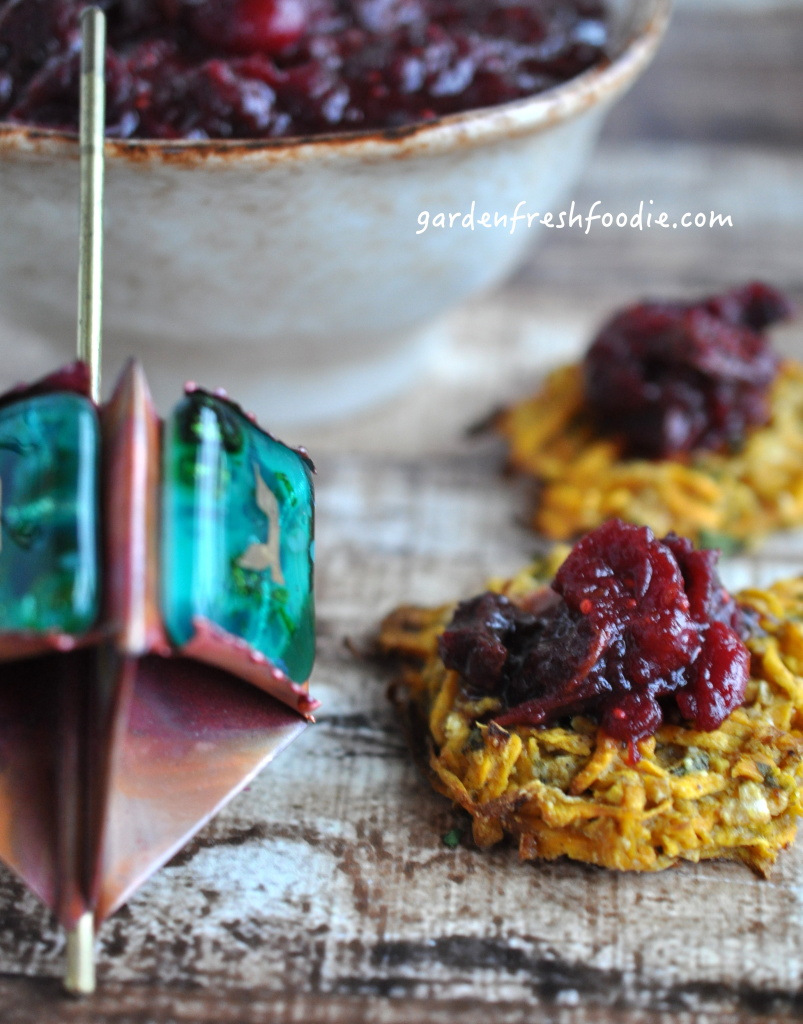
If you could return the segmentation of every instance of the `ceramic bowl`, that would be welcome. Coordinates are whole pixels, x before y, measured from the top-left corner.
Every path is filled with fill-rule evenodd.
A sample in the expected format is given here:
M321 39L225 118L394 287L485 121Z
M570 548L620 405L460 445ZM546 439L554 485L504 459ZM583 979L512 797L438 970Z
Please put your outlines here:
M620 0L613 2L615 59L535 97L392 131L268 141L111 141L107 142L104 319L104 370L112 371L131 354L144 360L160 408L172 403L186 378L227 390L270 425L331 417L386 398L414 378L433 341L433 321L466 297L503 279L532 244L534 232L520 219L511 233L511 215L552 212L569 195L609 107L643 71L658 46L668 18L670 0ZM77 245L78 145L64 133L0 125L0 307L5 318L59 342L68 360L75 332ZM481 214L508 216L508 225L487 228ZM453 215L451 228L435 226L436 214Z

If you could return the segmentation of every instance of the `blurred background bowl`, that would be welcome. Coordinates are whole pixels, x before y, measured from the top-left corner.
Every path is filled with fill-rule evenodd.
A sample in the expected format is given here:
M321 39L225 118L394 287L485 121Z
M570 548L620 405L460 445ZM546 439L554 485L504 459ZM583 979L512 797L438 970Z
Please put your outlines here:
M108 381L128 355L143 359L160 409L173 404L185 379L225 389L274 428L335 417L384 400L412 382L438 339L438 317L465 298L502 280L534 243L525 219L514 228L479 226L482 213L506 215L554 212L571 193L608 109L648 65L666 28L671 0L611 0L615 57L612 61L532 98L441 118L436 122L391 131L267 141L108 141L107 150L104 321L104 370ZM29 332L54 340L69 360L74 349L77 259L78 145L64 132L0 125L0 301L4 317ZM432 226L436 213L461 214L452 229ZM475 226L461 226L473 209Z

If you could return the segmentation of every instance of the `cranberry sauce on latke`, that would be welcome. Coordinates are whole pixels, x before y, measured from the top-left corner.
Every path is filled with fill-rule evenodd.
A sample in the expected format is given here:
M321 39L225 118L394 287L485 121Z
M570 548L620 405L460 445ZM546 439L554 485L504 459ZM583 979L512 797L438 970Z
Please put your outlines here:
M536 594L524 608L493 592L459 605L438 644L445 668L457 671L467 694L498 696L504 709L492 719L499 725L538 725L581 713L593 716L608 735L632 744L654 734L668 712L677 711L699 729L714 730L743 699L749 671L749 654L739 634L745 630L745 617L720 582L715 569L718 552L695 550L689 541L671 534L659 542L648 529L612 520L585 537L574 548L556 574L548 594Z
M675 530L702 546L732 550L756 542L771 531L803 525L803 364L779 358L766 334L769 326L791 316L792 305L778 290L757 282L691 303L648 302L620 311L598 333L583 361L554 369L535 393L495 415L493 425L508 442L510 468L537 481L532 528L552 539L569 540L614 517L650 526L658 536Z
M624 437L628 454L660 459L695 449L740 446L749 427L765 424L769 416L769 390L777 374L779 361L765 332L768 327L791 316L792 306L779 291L759 282L693 303L644 303L621 311L599 332L584 359L585 392L602 431Z
M727 596L714 571L716 556L674 536L658 542L646 529L608 526L616 546L600 556L606 532L596 531L571 552L556 548L548 561L509 580L491 582L490 590L471 602L431 609L402 606L384 620L379 637L380 648L401 658L405 670L390 692L408 722L413 749L425 760L431 783L471 814L473 838L482 849L512 836L523 859L569 858L620 870L659 870L684 861L718 858L741 861L763 876L794 837L803 808L803 579Z

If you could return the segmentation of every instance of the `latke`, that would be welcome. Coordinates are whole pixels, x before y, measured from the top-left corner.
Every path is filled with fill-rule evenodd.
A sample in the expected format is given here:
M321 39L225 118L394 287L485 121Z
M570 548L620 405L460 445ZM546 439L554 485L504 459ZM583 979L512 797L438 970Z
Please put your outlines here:
M521 858L553 860L561 856L619 870L655 871L681 862L719 858L742 862L765 877L780 851L792 843L803 800L803 578L741 592L736 599L754 613L757 625L747 642L752 661L745 701L712 732L697 731L682 723L662 725L655 736L638 743L638 760L625 745L606 736L591 718L580 716L548 728L516 726L506 729L488 720L501 708L498 697L469 698L460 688L458 674L445 668L438 655L438 637L453 615L454 604L438 608L400 607L382 622L379 648L404 660L406 669L393 689L394 699L404 709L434 787L472 815L474 841L484 849L509 836L517 841ZM515 601L543 586L566 553L553 553L549 563L489 586Z
M673 530L703 546L745 545L779 529L803 526L803 365L784 361L770 393L770 418L765 426L750 429L739 451L699 450L683 456L653 460L626 457L622 440L600 434L586 402L581 365L573 364L554 370L536 394L500 412L492 423L509 445L508 463L513 471L535 478L539 487L531 524L536 531L554 540L569 540L613 517L650 526L658 536Z

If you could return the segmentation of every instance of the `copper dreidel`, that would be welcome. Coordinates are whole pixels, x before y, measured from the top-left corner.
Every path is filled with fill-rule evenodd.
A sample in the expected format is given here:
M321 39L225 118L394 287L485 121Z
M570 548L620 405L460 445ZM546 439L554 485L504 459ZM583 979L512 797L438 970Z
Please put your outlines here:
M81 252L79 278L78 363L0 397L0 857L53 912L67 934L66 989L79 995L95 989L93 946L96 928L306 726L316 705L306 684L314 653L312 465L303 450L292 450L263 431L226 396L191 387L165 424L156 415L141 366L129 363L108 402L100 404L100 348L105 26L102 12L91 7L82 14L81 135Z

